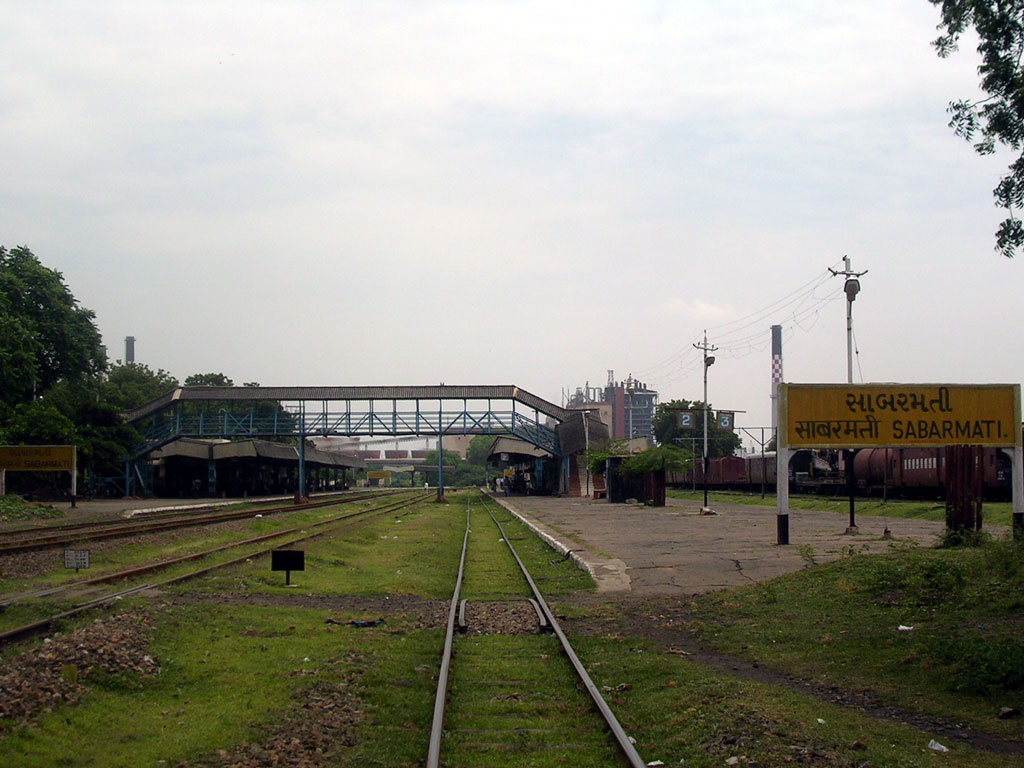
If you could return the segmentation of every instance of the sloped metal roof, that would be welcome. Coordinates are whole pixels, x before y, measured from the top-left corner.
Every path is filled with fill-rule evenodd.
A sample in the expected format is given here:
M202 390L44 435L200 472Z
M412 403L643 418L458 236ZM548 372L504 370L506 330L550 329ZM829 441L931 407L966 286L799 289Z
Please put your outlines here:
M504 453L515 455L537 458L551 457L553 454L526 441L517 438L503 437L498 437L492 445L489 454L489 459Z
M200 440L188 438L180 438L152 452L152 458L187 457L208 460L221 460L229 458L257 458L294 462L299 460L297 445L278 443L257 439L250 439L237 441L217 440ZM307 447L305 451L305 461L310 464L351 468L365 468L367 462L357 457L336 452Z

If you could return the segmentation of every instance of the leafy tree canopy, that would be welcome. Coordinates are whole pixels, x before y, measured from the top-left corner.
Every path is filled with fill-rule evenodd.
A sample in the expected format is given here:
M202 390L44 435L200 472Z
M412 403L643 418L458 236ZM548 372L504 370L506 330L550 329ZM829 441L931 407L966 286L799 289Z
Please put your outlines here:
M956 134L973 143L974 149L981 155L994 154L997 143L1008 147L1018 154L994 190L996 204L1007 211L1008 215L996 232L996 249L1007 257L1013 257L1024 244L1024 224L1014 215L1024 204L1024 72L1021 65L1024 52L1024 0L928 0L940 8L942 20L938 28L946 32L932 42L939 56L945 58L958 49L959 38L972 27L979 37L977 49L983 61L978 69L981 80L980 84L987 97L978 101L963 99L949 103L950 125Z
M703 449L703 427L705 411L703 402L678 399L656 405L653 428L656 441L662 445L676 445L702 456ZM711 407L712 417L708 425L708 454L710 458L733 455L743 442L734 430L719 429L714 421L714 411ZM694 427L686 429L679 427L679 414L683 411L692 411L694 415Z
M131 363L112 367L101 387L104 401L123 412L141 406L169 392L178 386L178 380L162 368L154 372L146 364Z
M625 439L611 439L594 446L586 454L588 464L592 474L601 475L605 474L607 458L629 455L629 441Z
M76 381L101 372L107 365L93 311L80 307L65 284L61 273L43 266L27 247L15 247L10 251L0 245L0 399L9 404L25 402L64 379Z
M194 374L187 377L184 382L184 386L209 386L230 387L234 386L233 380L222 373L204 373L200 374ZM248 386L254 383L246 384Z
M467 460L470 464L480 466L486 466L491 446L495 443L495 435L477 435L471 441L467 450Z
M692 466L693 457L690 451L666 444L649 449L631 456L623 461L620 471L625 474L639 474L658 471L684 472Z
M54 406L38 400L20 404L15 408L4 429L3 435L4 441L13 444L40 445L63 445L74 444L78 441L74 423Z
M455 466L463 464L463 460L458 453L453 451L443 450L443 466ZM438 451L435 449L427 452L427 453L422 463L432 466L436 466L438 462Z

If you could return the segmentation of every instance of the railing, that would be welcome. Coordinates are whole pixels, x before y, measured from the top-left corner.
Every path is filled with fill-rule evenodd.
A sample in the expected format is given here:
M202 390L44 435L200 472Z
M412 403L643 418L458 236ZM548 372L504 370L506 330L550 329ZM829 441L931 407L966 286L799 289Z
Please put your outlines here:
M515 411L403 411L391 410L375 412L371 409L364 411L279 411L269 415L259 415L255 412L231 413L224 410L212 414L204 411L188 413L178 409L153 414L142 427L145 442L136 449L136 458L178 438L217 439L259 438L271 439L319 436L336 436L383 437L479 434L484 435L513 435L554 454L560 454L557 433L544 425Z

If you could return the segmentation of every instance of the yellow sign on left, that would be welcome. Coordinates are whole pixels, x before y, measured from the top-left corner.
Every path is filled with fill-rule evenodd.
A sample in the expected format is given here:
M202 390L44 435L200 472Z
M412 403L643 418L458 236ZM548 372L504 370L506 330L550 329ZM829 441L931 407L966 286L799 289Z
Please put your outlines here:
M11 471L76 471L76 446L0 446L0 469Z

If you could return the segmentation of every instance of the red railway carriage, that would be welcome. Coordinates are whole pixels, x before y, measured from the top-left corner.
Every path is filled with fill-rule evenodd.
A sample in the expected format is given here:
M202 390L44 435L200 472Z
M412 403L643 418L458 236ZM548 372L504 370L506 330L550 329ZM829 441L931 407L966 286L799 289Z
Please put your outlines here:
M755 486L759 486L763 483L767 486L774 486L777 475L777 457L774 451L763 454L755 454L745 457L747 468L747 476L750 483Z
M879 493L884 489L900 494L911 496L943 495L946 484L946 471L945 448L877 448L859 450L855 458L855 475L859 490L868 493ZM986 495L991 498L998 498L1010 494L1010 457L999 449L987 448L981 451L982 480Z
M854 471L859 493L881 494L884 490L892 494L923 498L936 498L945 495L945 448L875 448L856 451L854 462ZM837 452L804 450L794 451L789 466L789 480L792 491L808 493L844 493L846 486L844 464ZM733 456L709 459L708 487L718 489L760 490L763 476L766 488L775 486L777 470L777 458L774 452L739 457ZM1011 460L1008 453L998 449L986 448L981 453L984 492L987 499L1008 498L1010 494ZM702 461L698 457L693 471L682 473L669 473L666 478L667 484L686 487L703 487Z
M748 484L745 460L741 457L732 456L710 459L708 463L708 485L718 488L744 487ZM694 461L695 469L694 477L689 474L671 473L672 477L667 482L681 483L693 481L702 486L704 481L703 462L700 458Z

